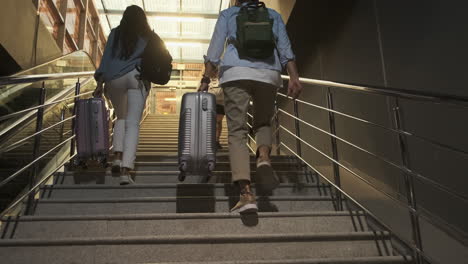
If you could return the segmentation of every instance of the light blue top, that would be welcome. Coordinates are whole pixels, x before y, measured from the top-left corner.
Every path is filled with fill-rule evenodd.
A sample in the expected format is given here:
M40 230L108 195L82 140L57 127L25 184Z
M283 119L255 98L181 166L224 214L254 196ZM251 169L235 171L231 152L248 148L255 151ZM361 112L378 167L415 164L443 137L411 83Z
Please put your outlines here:
M119 55L121 50L121 46L120 41L115 46L114 43L116 29L114 28L111 32L108 38L102 58L100 65L96 71L94 77L95 75L96 80L98 76L101 75L103 81L106 82L116 79L122 76L135 69L136 66L141 64L141 59L142 55L147 43L147 41L140 37L133 53L128 59L121 59ZM114 49L114 53L112 52Z
M241 8L237 6L233 6L221 12L217 21L213 35L205 59L205 63L209 61L215 65L220 67L220 77L225 70L231 67L245 67L274 70L280 72L286 66L287 62L296 59L292 50L289 38L287 34L285 25L279 13L272 9L268 8L269 15L274 20L273 27L273 32L276 39L276 49L271 59L263 60L258 60L240 59L237 50L232 41L228 41L225 49L226 40L232 40L236 39L237 26L236 19L238 13Z

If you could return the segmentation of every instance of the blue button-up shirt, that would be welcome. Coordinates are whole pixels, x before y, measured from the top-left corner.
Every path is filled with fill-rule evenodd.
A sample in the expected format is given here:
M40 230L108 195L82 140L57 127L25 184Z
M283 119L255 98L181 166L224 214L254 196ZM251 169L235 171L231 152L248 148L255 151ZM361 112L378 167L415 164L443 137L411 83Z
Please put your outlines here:
M215 65L220 67L220 75L229 67L245 67L274 70L281 72L281 71L288 61L295 59L291 46L289 38L287 34L285 25L282 20L281 15L274 10L268 8L269 15L274 20L273 27L273 32L276 39L276 49L271 59L263 60L259 60L243 59L239 58L238 51L232 42L228 41L225 49L226 40L230 40L236 39L237 26L236 19L238 13L241 8L237 6L233 6L221 12L217 21L213 35L205 59L205 63L209 61Z

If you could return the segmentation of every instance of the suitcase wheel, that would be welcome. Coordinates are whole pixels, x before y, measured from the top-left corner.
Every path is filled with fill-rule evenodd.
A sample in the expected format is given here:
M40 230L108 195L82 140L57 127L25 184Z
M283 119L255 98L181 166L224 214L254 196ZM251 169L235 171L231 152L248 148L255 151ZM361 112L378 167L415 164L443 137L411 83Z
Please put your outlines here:
M179 170L182 172L186 171L187 169L187 164L184 160L184 162L181 162L179 166Z
M215 163L213 161L209 161L211 162L208 162L207 167L208 171L210 172L214 170L215 168Z
M186 177L185 173L183 173L181 172L178 177L178 180L182 182L184 181Z

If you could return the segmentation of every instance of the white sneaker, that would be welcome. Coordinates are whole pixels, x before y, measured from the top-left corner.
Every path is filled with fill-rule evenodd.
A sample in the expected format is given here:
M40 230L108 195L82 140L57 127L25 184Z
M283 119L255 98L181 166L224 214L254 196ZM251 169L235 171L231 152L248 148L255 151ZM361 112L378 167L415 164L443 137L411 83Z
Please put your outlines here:
M126 185L133 184L135 183L130 174L130 173L126 172L128 173L122 174L121 173L120 180L120 185Z

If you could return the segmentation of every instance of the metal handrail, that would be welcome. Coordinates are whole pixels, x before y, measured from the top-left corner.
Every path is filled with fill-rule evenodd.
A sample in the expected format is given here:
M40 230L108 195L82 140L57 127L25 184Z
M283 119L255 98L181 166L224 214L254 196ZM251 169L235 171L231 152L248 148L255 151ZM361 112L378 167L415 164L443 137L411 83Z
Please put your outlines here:
M10 151L17 148L17 147L21 146L20 144L36 136L57 126L75 118L75 115L69 117L50 126L20 140L19 140L8 146L3 149L0 150L0 154Z
M309 143L302 139L297 136L289 130L283 126L281 124L280 127L281 128L288 133L309 147L313 149L330 161L336 164L356 177L367 184L368 185L377 190L389 198L395 201L395 202L402 203L402 202L394 197L390 194L384 191L380 190L369 181L364 178L347 167L338 161L332 158Z
M377 187L375 186L367 180L339 162L339 161L335 160L316 148L307 142L302 139L299 138L290 131L284 127L280 125L281 128L303 143L309 147L313 149L332 162L336 164L344 169L374 189L383 194L398 204L399 204L419 216L423 216L424 215L409 206L405 204L401 201L394 197L390 194L381 190ZM429 222L439 225L436 220L429 218L427 218ZM424 213L432 217L436 217L435 215L429 212ZM280 143L284 145L286 144L282 143ZM289 146L288 149L290 149Z
M432 140L403 130L399 101L400 98L437 104L453 105L468 109L468 98L459 96L421 92L406 91L399 89L363 86L302 78L298 80L304 83L321 86L326 89L327 99L327 106L325 107L300 100L296 100L286 95L280 93L277 95L294 100L294 115L276 107L276 126L286 131L296 139L296 149L298 153L294 152L279 139L279 132L277 136L277 145L285 147L314 170L326 180L331 182L315 168L302 159L301 150L301 145L304 144L316 151L331 161L333 165L334 181L334 187L341 188L340 177L340 167L352 174L380 193L401 205L402 202L386 192L377 188L368 181L339 162L338 150L336 140L343 142L388 164L402 171L405 183L406 195L406 208L411 220L412 241L408 244L412 248L416 262L422 264L424 259L430 259L423 250L423 245L421 232L420 217L448 232L459 231L456 226L452 226L444 220L431 212L418 211L418 204L416 200L416 196L414 179L418 179L432 187L462 201L464 203L468 202L467 197L449 188L410 169L407 136L412 137L435 146L463 154L468 156L468 151ZM397 133L402 165L396 163L337 136L335 128L335 114L389 131ZM393 108L394 128L382 125L351 115L334 110L332 88L338 88L363 93L390 96L395 99L395 107ZM301 138L300 133L300 122L329 136L331 140L333 158L324 153ZM328 111L330 132L308 123L301 119L299 115L298 103L314 107L318 109ZM295 119L295 134L279 124L278 112ZM289 76L282 76L284 80L288 80Z
M26 109L0 117L0 121L9 119L15 116L26 113L29 115L35 111L37 116L36 119L36 129L35 133L11 144L5 149L1 153L14 149L20 146L29 139L34 138L34 144L32 157L32 161L2 181L0 183L0 189L24 172L30 169L28 192L10 206L3 214L3 215L16 206L27 197L29 197L26 209L26 214L30 213L32 203L35 198L31 193L63 165L55 168L53 172L46 177L38 184L33 187L38 170L38 162L54 151L70 142L70 158L64 164L69 161L75 156L74 149L74 144L76 136L74 133L74 125L76 118L76 114L66 119L63 110L60 119L62 120L44 129L42 128L43 124L44 110L49 106L54 106L62 102L70 100L74 100L75 106L78 99L93 92L80 93L81 84L80 77L91 77L95 72L76 72L74 73L44 74L28 76L16 76L0 78L0 83L4 84L23 83L42 81L42 86L38 104L37 106ZM74 96L61 99L46 103L45 102L46 95L45 90L45 83L47 80L64 79L70 78L76 78L75 91ZM63 123L72 120L72 132L70 137L62 141L63 131L61 132L60 143L50 149L43 154L39 156L39 150L41 139L41 135L46 131L54 128L61 124L63 129ZM89 82L90 78L85 78L85 83Z
M70 56L72 56L72 54L81 53L85 54L88 57L89 61L93 63L93 67L94 65L95 67L93 59L91 57L86 51L82 50L76 50L76 51L63 55L51 60L24 70L14 74L13 76L22 75L27 72L34 70L52 63Z
M69 97L55 101L48 103L32 107L9 114L5 115L0 117L0 121L6 120L18 115L28 112L38 109L53 105L57 104L61 102L66 101L73 99L78 98L82 96L91 94L94 92L92 91L88 92L82 93L81 94Z
M465 202L468 202L468 198L463 195L459 194L455 191L440 184L430 179L407 168L397 164L387 159L365 149L348 141L330 133L301 119L287 112L282 109L279 109L279 112L283 113L296 120L327 135L337 139L338 140L357 149L374 157L398 169L422 180L428 183L442 191L459 199ZM308 143L303 142L307 145ZM288 132L292 134L289 130ZM302 141L302 139L298 139ZM296 137L295 135L292 136Z
M324 175L316 168L310 164L303 158L301 157L289 147L285 144L281 142L280 145L284 147L293 154L302 162L317 173L318 175L334 188L342 194L346 196L349 200L362 210L369 216L377 221L384 229L389 230L393 230L387 224L374 214L368 209L351 196L340 187L330 180ZM403 243L419 253L426 259L431 261L431 263L436 263L432 259L419 249L413 246L411 242L396 236L391 232L392 237L398 241L398 242Z
M95 72L93 71L89 71L85 72L78 72L64 73L46 74L28 75L14 76L0 77L0 85L20 84L23 83L31 83L41 81L46 81L64 79L79 78L93 76Z
M0 214L0 219L1 219L9 212L13 209L26 198L30 196L30 194L47 181L62 167L68 162L69 162L77 155L75 154L74 154L67 159L58 166L51 172L34 186L27 192L24 194L14 202L2 212Z
M433 145L466 155L468 155L468 151L463 150L455 147L440 143L430 139L416 135L412 133L399 129L395 129L384 126L355 116L347 114L331 109L304 101L297 99L295 101L303 104L309 106L345 117L370 125L395 133L408 136L411 136L422 141L429 143ZM281 93L276 93L280 96L289 99L293 100L293 98Z
M72 136L60 143L51 149L32 161L28 164L8 177L2 181L0 183L0 188L4 186L9 182L15 178L21 173L35 164L40 160L46 156L59 147L62 146L69 141L70 141L75 138L75 135L72 135Z
M425 92L415 91L411 91L400 89L384 87L358 85L354 84L341 83L329 81L305 78L300 77L299 81L303 83L316 85L328 87L341 88L343 89L380 95L393 96L421 101L427 101L435 103L444 103L458 105L464 107L468 107L468 97L445 94ZM281 75L283 80L289 80L289 76L285 75Z

